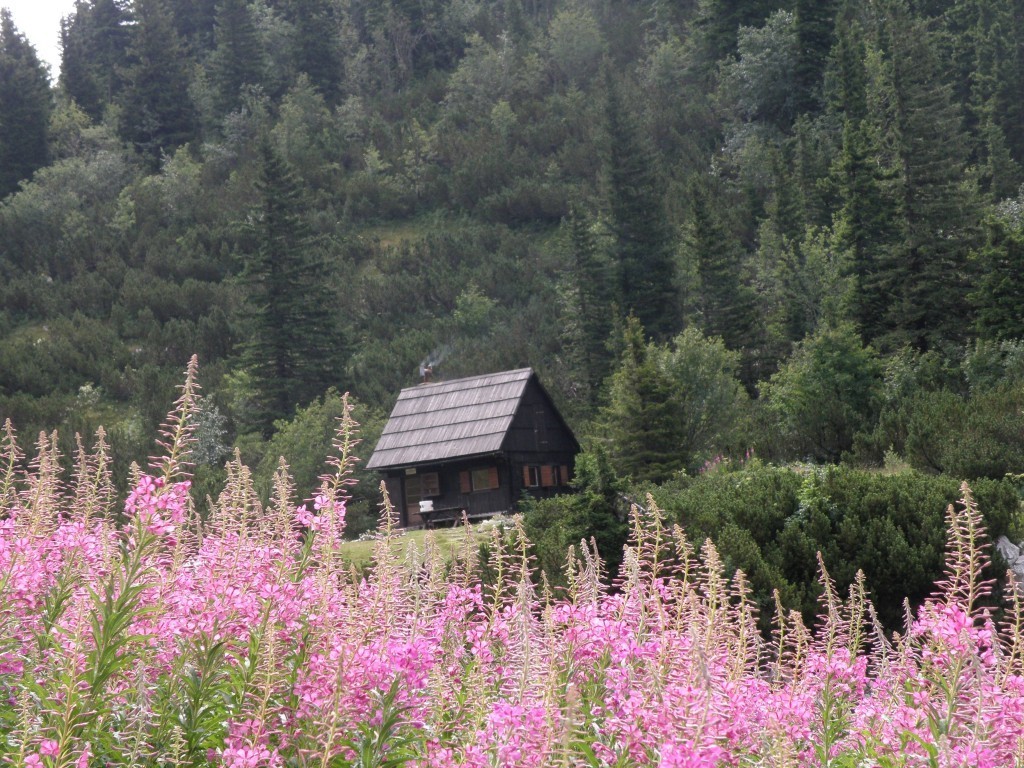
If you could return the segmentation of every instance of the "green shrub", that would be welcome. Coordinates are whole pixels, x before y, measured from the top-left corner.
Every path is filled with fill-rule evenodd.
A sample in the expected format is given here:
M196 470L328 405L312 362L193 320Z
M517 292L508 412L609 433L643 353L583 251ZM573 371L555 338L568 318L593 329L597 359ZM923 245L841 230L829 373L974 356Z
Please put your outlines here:
M878 415L882 385L882 365L872 347L864 347L855 328L847 324L835 328L824 328L800 343L791 357L769 381L761 385L761 393L769 412L773 415L777 432L792 453L818 461L838 461L844 453L852 448L856 433L873 425Z
M788 580L780 566L784 562L778 540L798 509L801 478L792 470L754 461L737 470L701 474L655 490L652 495L671 523L680 524L696 547L707 538L713 539L723 558L727 574L741 568L748 576L764 622L770 619L773 603L772 590L777 588L790 605L796 605L800 597L796 584Z
M656 500L672 521L680 523L695 544L710 536L721 552L729 572L739 568L748 575L766 627L772 608L772 590L778 588L786 605L800 610L809 622L817 612L817 551L822 553L826 566L842 591L852 583L858 570L863 570L882 623L889 628L901 626L904 596L916 605L932 592L941 572L946 527L944 517L946 509L961 497L960 480L954 477L930 475L914 471L889 474L835 465L802 470L766 466L755 462L741 469L698 476L654 491ZM1016 540L1024 535L1019 493L1010 480L978 479L970 486L992 537L1005 534Z

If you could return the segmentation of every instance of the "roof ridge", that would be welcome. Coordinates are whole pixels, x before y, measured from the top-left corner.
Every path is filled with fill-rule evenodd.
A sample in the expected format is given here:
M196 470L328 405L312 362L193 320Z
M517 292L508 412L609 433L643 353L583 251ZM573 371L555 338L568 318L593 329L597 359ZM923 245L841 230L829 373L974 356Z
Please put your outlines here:
M514 374L533 373L532 367L525 367L523 368L488 373L440 381L425 382L403 388L400 392L399 397L408 392L421 392L431 388L459 383L463 383L495 376L502 376Z

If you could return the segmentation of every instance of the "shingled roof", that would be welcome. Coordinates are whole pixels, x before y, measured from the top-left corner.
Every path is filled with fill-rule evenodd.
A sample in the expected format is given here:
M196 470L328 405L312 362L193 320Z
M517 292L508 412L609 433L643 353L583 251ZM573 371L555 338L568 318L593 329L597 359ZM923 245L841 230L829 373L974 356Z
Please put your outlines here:
M498 452L510 427L520 401L533 374L531 367L515 370L411 387L402 390L373 454L367 464L367 469L382 469Z

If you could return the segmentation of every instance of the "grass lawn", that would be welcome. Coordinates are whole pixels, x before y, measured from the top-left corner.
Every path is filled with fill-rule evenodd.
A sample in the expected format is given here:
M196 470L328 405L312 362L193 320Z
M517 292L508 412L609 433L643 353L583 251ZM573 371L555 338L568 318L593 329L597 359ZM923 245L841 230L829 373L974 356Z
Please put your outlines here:
M415 547L421 553L426 546L427 537L432 537L435 545L446 560L450 559L466 546L467 534L472 538L472 546L474 550L491 539L493 529L497 523L491 520L466 526L459 525L454 527L428 530L410 530L398 533L395 538L393 545L399 553L405 553L411 547ZM342 544L341 555L357 568L362 568L370 564L376 542L372 540L365 541L349 541Z

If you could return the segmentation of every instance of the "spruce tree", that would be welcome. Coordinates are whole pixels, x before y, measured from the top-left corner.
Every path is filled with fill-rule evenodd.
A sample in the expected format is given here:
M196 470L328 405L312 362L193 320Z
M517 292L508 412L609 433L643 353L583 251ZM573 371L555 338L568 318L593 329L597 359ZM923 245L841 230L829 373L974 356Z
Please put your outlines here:
M265 64L262 47L249 4L248 0L221 0L217 8L215 35L216 39L216 49L210 60L211 78L217 91L220 113L225 114L240 107L244 88L260 84L265 76Z
M721 337L729 349L741 349L754 344L754 331L756 323L756 297L744 277L745 267L745 252L738 239L728 228L708 188L702 183L696 183L692 186L690 219L688 229L688 249L695 259L700 286L697 300L700 313L700 327L706 335Z
M673 436L674 411L670 383L658 368L656 356L657 347L646 342L642 326L637 318L631 315L627 320L623 336L624 347L621 361L611 380L610 403L606 415L609 430L610 446L617 472L636 481L663 480L674 470L683 466Z
M340 100L344 69L344 63L341 55L340 28L335 5L328 0L285 0L282 4L285 17L295 28L293 58L297 71L306 73L310 80L329 104L335 104Z
M87 115L94 121L98 121L102 114L103 104L99 85L94 77L84 34L82 30L87 21L87 6L80 1L76 7L76 13L61 20L61 51L60 86L63 92Z
M821 86L826 61L833 44L835 22L836 0L795 0L795 27L798 43L795 71L796 91L794 95L796 114L815 113L822 107Z
M977 238L978 215L977 202L963 184L967 150L961 117L937 54L934 35L927 23L913 17L902 0L888 0L879 30L878 40L886 69L877 87L883 88L873 120L887 150L880 160L895 171L893 194L898 210L899 241L889 253L884 278L892 298L886 310L886 342L890 347L908 343L920 349L932 348L941 341L961 339L969 325L968 304L962 299L969 287L966 281L966 254Z
M1021 163L1024 159L1021 150L1022 107L1020 101L1024 94L1024 50L1024 22L1017 14L1024 13L1024 2L991 3L980 0L964 0L947 14L947 38L951 40L953 67L957 74L953 81L957 100L965 106L965 126L970 138L970 163L980 170L980 183L994 201L1014 196L1022 179Z
M28 178L48 161L47 132L52 105L47 69L40 61L34 48L15 26L10 11L0 8L0 199L17 190L19 182Z
M568 221L581 335L580 342L590 405L596 404L602 384L608 376L611 365L611 353L608 345L614 318L614 308L612 271L604 255L599 251L588 218L573 205Z
M976 328L981 338L1001 341L1024 338L1024 317L1020 311L1024 303L1024 229L1019 221L1013 221L1003 217L993 216L986 223L986 243L970 257L977 277L976 287L969 297L976 310Z
M344 349L339 335L335 310L336 299L321 245L316 242L304 220L303 213L308 204L299 181L286 163L269 144L264 144L261 189L262 205L258 228L259 247L249 258L244 274L248 288L248 304L252 328L250 339L243 347L244 361L253 378L258 404L257 426L268 436L275 420L290 417L296 406L306 405L328 388L338 385Z
M604 413L613 456L618 473L638 481L662 482L681 469L693 470L718 452L732 448L737 426L746 409L747 397L735 374L739 361L739 353L727 350L720 340L706 338L694 327L679 334L668 344L645 342L643 330L632 315L626 323L621 364L611 378L609 404Z
M104 109L118 97L123 87L130 37L130 15L121 0L78 0L74 13L61 21L61 45L62 49L60 85L65 93L95 122L102 120Z
M696 16L697 38L697 46L702 50L705 67L712 68L723 58L735 54L739 28L761 26L769 15L779 8L779 3L772 0L698 0L698 8Z
M661 183L657 173L657 160L654 150L641 134L631 112L622 107L616 85L609 72L606 77L607 91L606 120L609 142L607 165L611 220L622 310L635 313L641 324L653 338L668 339L681 325L675 269L674 238L666 216Z
M866 66L867 48L862 27L856 11L860 4L847 0L837 16L836 29L837 40L832 55L833 78L835 82L833 109L842 117L842 146L832 169L833 182L838 192L841 207L836 216L835 228L842 244L851 254L850 270L853 283L851 294L851 316L864 338L869 341L879 338L887 330L886 315L893 289L889 256L896 237L895 206L884 190L892 175L879 162L879 150L868 117L868 74Z
M119 131L122 137L147 159L153 169L159 165L162 155L191 140L196 132L195 112L189 92L189 81L186 58L173 24L173 19L165 0L135 0L135 16L125 88L120 100L121 105Z
M216 17L219 4L218 0L174 0L172 8L176 33L192 55L203 55L214 48Z

